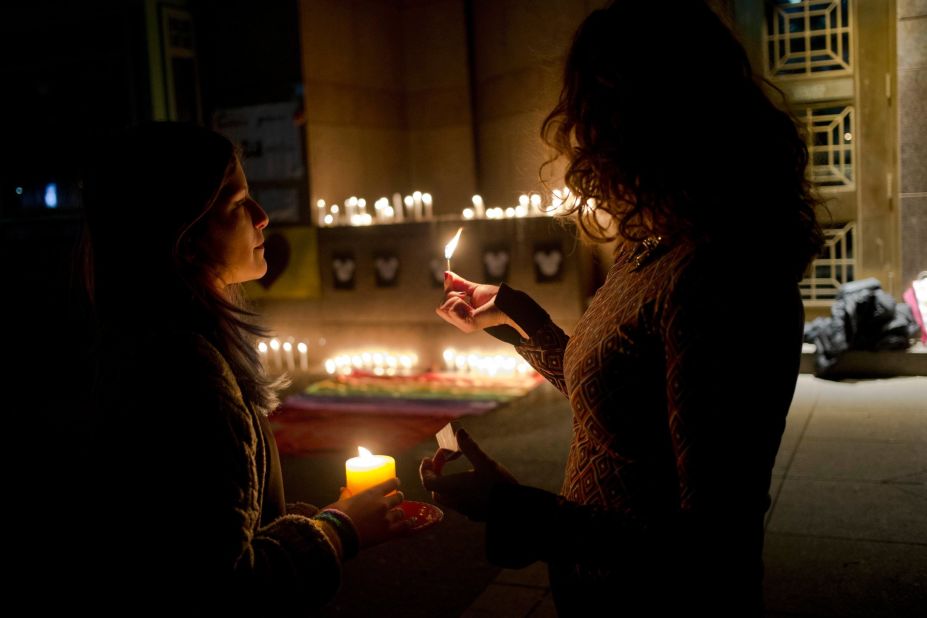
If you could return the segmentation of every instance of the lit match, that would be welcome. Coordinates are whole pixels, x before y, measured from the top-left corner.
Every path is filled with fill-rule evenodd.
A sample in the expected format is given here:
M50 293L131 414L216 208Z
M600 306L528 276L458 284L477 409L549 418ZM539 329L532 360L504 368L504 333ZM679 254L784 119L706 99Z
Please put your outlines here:
M463 227L460 227L451 241L446 245L445 250L445 255L447 262L447 270L450 271L450 260L458 244L462 231Z

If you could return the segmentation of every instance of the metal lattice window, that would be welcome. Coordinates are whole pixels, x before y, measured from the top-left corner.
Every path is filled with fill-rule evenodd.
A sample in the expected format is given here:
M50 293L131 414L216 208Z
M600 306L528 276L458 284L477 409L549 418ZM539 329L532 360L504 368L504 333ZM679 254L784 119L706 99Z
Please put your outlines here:
M803 299L807 301L823 301L828 303L834 299L840 286L854 279L855 257L854 253L855 235L855 222L850 222L841 227L825 230L825 242L820 256L811 262L804 278L800 284Z
M823 73L830 75L849 74L852 66L851 23L851 13L848 0L775 0L769 6L766 22L767 71L771 77L797 77Z
M805 122L809 154L809 169L812 181L820 187L841 188L854 188L853 128L854 110L853 105L840 103L829 103L805 108L803 116Z

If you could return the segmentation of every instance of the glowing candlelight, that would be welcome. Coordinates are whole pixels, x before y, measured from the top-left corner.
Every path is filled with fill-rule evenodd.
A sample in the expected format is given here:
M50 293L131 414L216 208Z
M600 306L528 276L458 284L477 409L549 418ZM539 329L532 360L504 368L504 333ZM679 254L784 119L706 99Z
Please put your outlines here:
M423 214L422 205L422 193L419 191L414 191L412 195L414 207L415 217L416 220L420 220Z
M259 359L260 358L262 365L266 368L268 364L268 346L266 342L262 341L258 344Z
M308 348L307 344L303 342L298 342L297 347L300 357L300 371L308 371Z
M474 211L476 218L484 218L484 205L482 197L477 194L472 196L471 200L473 205Z
M346 487L350 495L354 495L368 488L395 477L395 461L393 457L382 455L375 455L363 447L358 447L359 456L348 459L345 464L346 474Z
M429 219L433 217L433 200L432 196L428 193L423 193L421 197L425 210L425 217Z
M285 341L282 346L285 354L287 369L291 371L295 370L295 361L293 353L293 344L289 341Z
M447 269L450 270L450 260L458 244L462 231L463 227L460 227L455 235L451 241L446 245L445 250L445 255L447 262Z
M535 193L530 196L530 202L532 207L536 210L540 212L542 211L542 198L540 194Z
M443 358L445 362L446 367L448 371L452 371L455 369L455 365L456 351L452 348L446 348L443 352Z
M280 341L276 338L273 338L270 342L270 348L273 350L274 354L276 369L281 371L283 366L280 349L281 347Z
M401 222L403 219L403 202L401 194L397 192L393 194L392 199L392 207L396 217L397 221Z

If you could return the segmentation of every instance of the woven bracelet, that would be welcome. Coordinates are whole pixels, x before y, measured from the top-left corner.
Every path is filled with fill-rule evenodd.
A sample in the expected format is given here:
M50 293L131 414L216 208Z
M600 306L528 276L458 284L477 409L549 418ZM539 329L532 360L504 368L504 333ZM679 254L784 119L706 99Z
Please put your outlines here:
M341 511L334 509L323 509L314 517L332 525L338 533L342 544L342 550L344 559L350 559L356 556L359 551L359 537L356 528L348 515Z

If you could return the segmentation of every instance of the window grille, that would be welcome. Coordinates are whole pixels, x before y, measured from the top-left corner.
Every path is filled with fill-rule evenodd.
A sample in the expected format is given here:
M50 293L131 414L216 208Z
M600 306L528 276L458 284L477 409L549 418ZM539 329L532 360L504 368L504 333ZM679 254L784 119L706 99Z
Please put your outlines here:
M844 103L828 103L811 107L806 107L803 114L806 127L809 155L809 171L813 182L820 187L854 189L854 159L853 155L854 117L853 105Z
M766 40L767 70L770 77L779 78L810 76L850 74L852 69L851 13L848 0L774 0L768 7L766 23Z
M826 305L834 299L840 286L854 279L855 253L855 222L849 222L841 227L825 230L825 242L821 255L811 263L800 285L802 296L806 304L815 305L814 301L824 301L820 303Z

